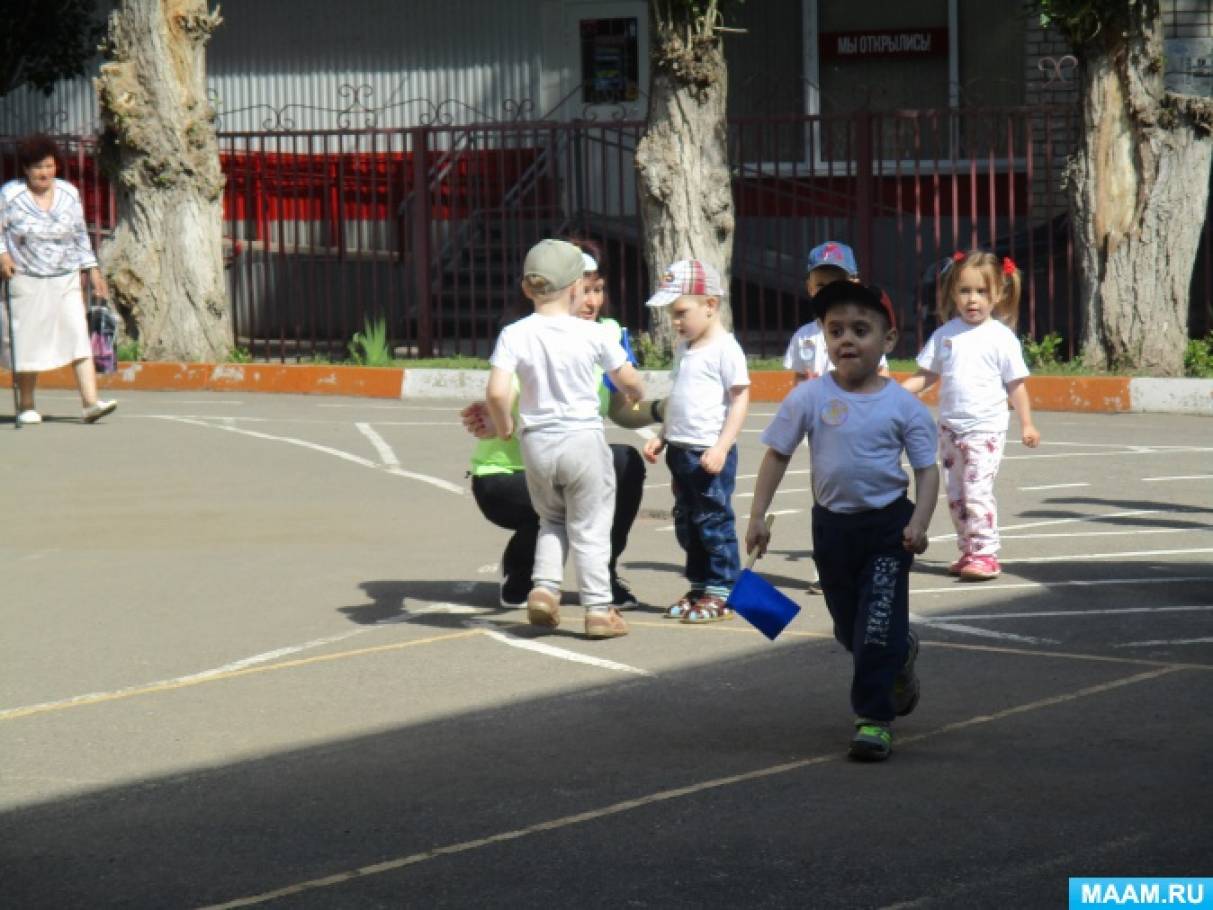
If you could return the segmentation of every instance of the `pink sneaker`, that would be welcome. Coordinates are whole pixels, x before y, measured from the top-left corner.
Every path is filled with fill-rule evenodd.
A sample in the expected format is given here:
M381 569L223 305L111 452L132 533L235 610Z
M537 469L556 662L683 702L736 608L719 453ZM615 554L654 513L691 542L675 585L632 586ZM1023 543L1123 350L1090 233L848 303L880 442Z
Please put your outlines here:
M964 568L968 565L972 558L970 554L964 552L959 559L950 565L948 571L950 575L957 576L961 575Z
M970 557L967 565L960 569L961 579L977 581L995 579L1000 573L1000 566L997 558L992 555L978 555Z

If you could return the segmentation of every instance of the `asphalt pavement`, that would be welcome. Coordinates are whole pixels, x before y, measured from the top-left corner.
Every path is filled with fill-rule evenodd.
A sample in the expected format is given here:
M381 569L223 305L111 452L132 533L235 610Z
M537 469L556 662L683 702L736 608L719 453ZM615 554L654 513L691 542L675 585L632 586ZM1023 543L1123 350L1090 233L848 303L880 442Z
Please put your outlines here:
M646 605L626 613L633 634L615 641L584 640L576 600L566 596L565 625L551 635L497 604L497 559L508 535L480 518L465 477L470 444L450 403L196 393L125 393L115 416L86 427L69 392L42 393L45 424L18 430L0 421L0 903L16 908L115 907L1063 907L1069 876L1213 876L1213 592L1213 419L1200 417L1039 413L1040 449L1009 443L998 486L1005 572L995 582L961 583L945 573L956 552L945 506L936 510L930 547L912 576L911 610L922 639L920 707L895 725L894 756L881 766L848 763L850 658L832 639L823 600L807 594L809 485L807 453L796 458L777 498L773 548L757 569L804 608L774 644L739 619L698 628L661 619L662 608L684 591L665 466L655 466L620 570ZM746 515L772 405L754 405L743 435L735 511ZM611 441L640 443L638 434L612 428Z

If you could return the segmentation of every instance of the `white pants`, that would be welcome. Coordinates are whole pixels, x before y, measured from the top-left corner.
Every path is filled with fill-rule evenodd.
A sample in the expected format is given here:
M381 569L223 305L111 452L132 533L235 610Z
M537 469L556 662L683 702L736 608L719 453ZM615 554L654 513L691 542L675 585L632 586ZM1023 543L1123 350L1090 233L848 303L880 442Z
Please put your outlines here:
M610 536L615 506L615 474L610 451L600 427L570 432L523 432L521 446L531 504L541 519L535 550L532 583L561 589L565 562L571 545L579 585L581 605L586 607L610 604L612 599L609 574Z
M958 550L967 555L996 555L1000 547L994 485L1005 447L1006 433L977 432L961 434L940 426L940 453L944 468L950 516L956 530Z

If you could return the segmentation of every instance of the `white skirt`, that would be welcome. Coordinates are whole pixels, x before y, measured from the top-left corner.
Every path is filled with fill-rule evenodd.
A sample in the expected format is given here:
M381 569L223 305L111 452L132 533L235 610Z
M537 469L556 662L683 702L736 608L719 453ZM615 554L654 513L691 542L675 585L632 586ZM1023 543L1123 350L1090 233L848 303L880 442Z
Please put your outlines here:
M4 342L0 354L0 360L5 368L12 369L12 351L15 346L16 372L40 372L55 369L92 355L79 271L62 276L50 278L16 275L9 281L9 298L12 308L11 324L15 345L10 341L8 312L4 312L0 330Z

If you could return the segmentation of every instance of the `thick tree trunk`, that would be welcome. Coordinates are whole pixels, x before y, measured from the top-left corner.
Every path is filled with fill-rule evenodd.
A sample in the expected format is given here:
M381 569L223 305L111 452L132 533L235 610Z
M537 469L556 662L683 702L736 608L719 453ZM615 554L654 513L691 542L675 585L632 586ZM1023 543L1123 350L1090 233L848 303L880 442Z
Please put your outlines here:
M221 197L224 181L219 162L213 109L205 93L205 45L221 18L208 10L206 0L124 0L110 18L105 63L95 83L106 128L106 143L117 173L119 227L102 253L116 302L140 341L141 354L149 359L222 360L230 353L232 338L222 256Z
M1212 147L1199 101L1168 96L1163 87L1161 25L1143 5L1139 27L1129 30L1128 42L1102 52L1087 49L1082 72L1084 142L1070 164L1068 178L1081 272L1081 297L1085 312L1084 359L1096 369L1122 369L1149 375L1182 376L1190 300L1190 281L1205 217Z
M729 285L734 227L726 124L727 69L718 36L693 34L688 45L685 34L662 37L659 31L652 57L654 69L646 130L637 147L636 159L646 262L654 289L668 264L680 259L697 258L719 269L726 289ZM672 339L667 310L654 311L654 334L667 349ZM723 319L731 328L731 314L726 301L722 301Z

